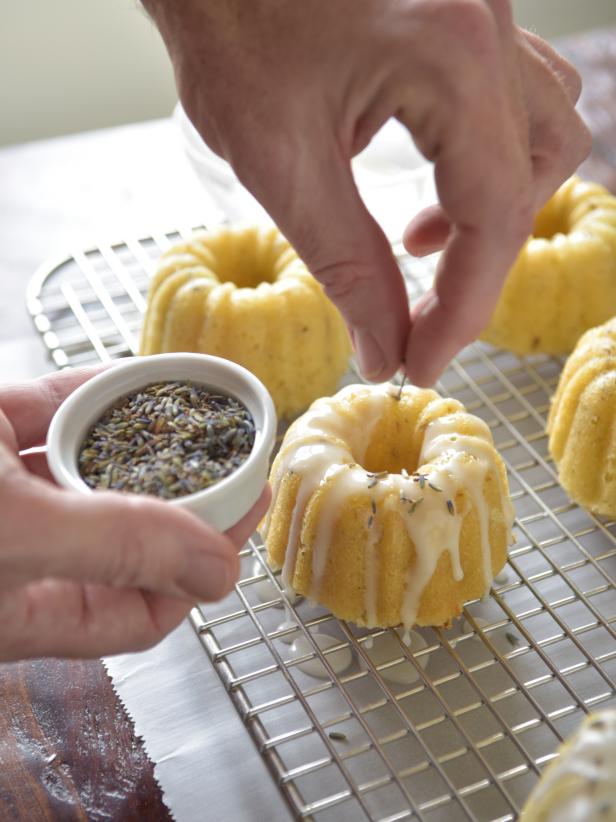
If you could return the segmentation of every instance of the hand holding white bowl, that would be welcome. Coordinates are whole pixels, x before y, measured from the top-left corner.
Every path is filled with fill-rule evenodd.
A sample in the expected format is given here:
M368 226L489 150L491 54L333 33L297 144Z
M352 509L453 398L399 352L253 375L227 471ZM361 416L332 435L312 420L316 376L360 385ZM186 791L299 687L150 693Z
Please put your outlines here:
M269 500L269 489L265 489L252 509L223 535L189 511L152 498L109 492L83 494L54 486L44 452L19 455L23 451L44 444L50 420L63 399L100 369L83 369L53 374L31 383L6 386L0 389L0 626L0 661L40 656L90 657L141 649L154 644L179 623L197 601L217 600L229 592L236 580L239 567L237 553L264 514Z

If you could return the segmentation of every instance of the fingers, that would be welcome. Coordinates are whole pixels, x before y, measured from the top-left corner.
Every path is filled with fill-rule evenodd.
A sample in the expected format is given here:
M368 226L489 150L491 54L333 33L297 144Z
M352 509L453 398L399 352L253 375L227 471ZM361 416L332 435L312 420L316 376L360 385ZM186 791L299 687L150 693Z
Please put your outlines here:
M253 508L243 517L241 521L227 531L226 534L238 549L243 547L267 511L271 498L271 490L268 484L264 489L261 496ZM23 454L20 457L22 463L28 472L52 483L56 483L49 469L45 450L41 449Z
M194 603L177 599L135 590L118 590L104 586L90 585L83 586L75 583L55 580L45 580L25 586L0 597L0 614L2 618L3 630L0 640L0 660L24 659L29 657L48 656L90 658L119 653L142 650L155 644L180 623Z
M223 597L234 584L239 570L237 551L231 540L186 511L155 499L104 492L80 495L54 488L33 476L19 473L0 488L5 500L5 515L0 523L0 560L3 585L16 584L43 577L52 577L100 583L120 588L140 588L172 596L210 601ZM256 527L260 511L255 511L252 527Z
M511 87L503 72L497 44L487 33L482 49L485 59L483 66L472 60L468 63L464 86L447 87L447 94L457 100L452 122L438 127L439 139L434 141L435 178L442 212L432 209L411 225L405 239L410 250L433 250L446 240L433 291L411 313L412 325L406 348L405 367L410 379L420 385L431 385L455 353L477 336L488 320L507 272L532 228L532 177L524 139L525 123L518 120L519 111L508 105ZM417 109L401 109L400 117L413 132L430 125L429 121L417 119Z
M411 311L412 327L404 359L409 377L419 384L431 384L458 350L473 340L488 322L506 274L532 228L532 216L575 169L589 149L587 133L571 103L577 92L574 75L563 69L565 80L556 79L542 46L533 47L526 38L513 39L507 2L488 2L495 17L497 37L489 26L473 25L473 54L481 54L481 60L456 57L464 82L460 87L459 78L446 78L445 89L453 104L449 122L432 121L411 105L402 109L400 117L423 145L433 149L436 180L442 214L435 208L422 213L406 230L405 245L412 253L428 253L444 245L433 290Z
M524 90L529 124L529 140L533 174L534 211L538 211L561 184L574 172L590 151L591 143L590 133L573 107L572 94L575 90L568 89L550 68L548 63L534 46L530 45L526 38L521 38L519 46L519 67Z
M451 225L448 218L439 205L433 205L425 208L415 216L407 226L403 236L403 245L409 253L417 257L425 256L440 250L444 247L450 231Z
M447 216L438 204L424 209L407 226L403 239L406 250L416 256L423 256L443 249L451 227ZM531 32L519 30L519 37L524 38L545 64L546 68L558 79L572 104L578 100L581 90L581 79L575 67L555 51L549 44ZM582 157L587 148L583 145L577 149L579 153L573 161L574 164L578 158ZM542 193L536 198L537 202L536 208L540 207L546 194ZM582 125L581 137L586 142L586 137ZM576 116L575 121L579 124Z
M189 513L157 500L103 492L84 497L54 488L39 478L45 474L43 451L21 456L31 474L23 472L14 456L8 454L0 476L0 493L4 502L0 534L0 661L45 655L72 657L89 657L140 650L158 642L181 621L195 602L219 599L231 590L239 570L237 547L241 547L263 517L272 495L267 486L255 506L225 535L221 535Z
M542 38L527 30L519 30L521 35L527 42L545 61L549 69L562 84L571 102L576 104L581 94L582 86L581 78L575 67Z
M30 473L55 485L55 480L49 468L46 451L43 447L39 449L33 450L20 455L20 459L21 463L26 469Z
M169 547L167 537L162 533L162 541L150 543L145 558L149 571L135 573L134 561L129 558L133 549L129 542L144 537L133 534L123 546L130 566L130 580L125 577L128 569L119 567L113 541L114 529L96 539L83 537L77 557L69 538L62 543L63 558L60 562L48 554L54 551L55 525L39 534L39 541L44 550L24 566L31 576L51 575L77 578L84 575L104 577L107 585L82 584L61 579L44 579L10 588L6 573L0 588L0 619L3 629L0 639L0 661L45 655L86 658L144 649L158 642L184 618L196 601L222 596L227 592L224 588L212 590L212 581L200 582L196 579L188 585L171 577L178 566L172 550L161 560L158 551ZM244 543L266 511L271 495L268 486L254 507L227 535L239 547ZM168 587L171 596L131 587L121 587L125 582L137 586L143 582L152 587ZM210 546L200 543L199 548L204 557L210 553L212 534L206 535ZM89 516L90 534L101 527L101 521ZM148 529L160 532L160 523L149 522ZM205 574L211 576L213 559L207 563ZM21 549L32 550L27 540L22 540ZM42 519L41 528L49 528L49 519ZM232 576L236 575L237 563L231 562ZM191 572L197 576L200 570L193 565ZM237 551L231 546L229 555L235 557ZM106 504L106 516L112 516L112 512ZM144 524L136 521L133 527L138 528ZM58 490L57 495L69 496Z
M222 598L232 588L239 570L237 551L263 518L272 495L267 486L255 506L225 535L218 533L191 514L157 500L103 492L84 497L52 487L35 474L44 475L43 451L22 455L31 476L21 470L15 457L9 454L0 479L0 491L5 505L0 527L0 620L4 629L0 644L0 660L38 655L89 656L141 649L157 642L184 617L193 602Z
M14 430L19 451L44 444L50 421L59 406L65 398L84 382L99 373L105 366L96 366L91 368L69 369L47 375L39 379L24 383L7 385L0 388L0 410L4 412Z
M261 201L346 320L362 372L366 378L377 381L389 378L399 368L409 327L408 303L404 283L387 239L365 207L355 186L349 161L336 149L334 137L314 134L302 134L304 144L312 144L312 151L291 151L280 142L279 150L272 153L279 167L274 170L267 167L268 156L251 164L247 172L242 161L235 161L235 168L244 183ZM272 173L288 177L288 186L282 190L271 186ZM283 157L292 155L286 167Z
M412 329L407 343L406 370L411 380L418 385L432 385L448 362L466 345L480 333L487 323L499 292L503 262L498 244L498 233L492 239L476 236L473 232L454 228L439 262L434 287L414 305L411 313Z

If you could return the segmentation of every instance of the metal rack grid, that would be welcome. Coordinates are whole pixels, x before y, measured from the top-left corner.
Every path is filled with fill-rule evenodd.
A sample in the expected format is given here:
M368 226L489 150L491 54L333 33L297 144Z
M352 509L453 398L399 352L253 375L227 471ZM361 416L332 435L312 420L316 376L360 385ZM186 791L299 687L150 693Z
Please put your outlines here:
M561 488L547 450L546 411L563 362L544 356L524 360L477 342L460 354L437 386L486 421L507 464L517 518L507 567L486 600L471 602L451 630L419 629L409 648L397 630L366 630L340 621L307 599L289 602L265 561L263 545L256 533L241 553L241 581L223 602L194 609L190 618L230 697L296 817L321 822L354 820L514 820L536 779L559 743L591 708L616 704L616 522L598 519L571 502ZM80 251L37 272L29 284L26 303L56 366L79 365L135 354L149 277L159 253L190 229ZM433 275L433 262L399 257L411 297L421 292ZM326 633L331 645L323 650L317 642Z

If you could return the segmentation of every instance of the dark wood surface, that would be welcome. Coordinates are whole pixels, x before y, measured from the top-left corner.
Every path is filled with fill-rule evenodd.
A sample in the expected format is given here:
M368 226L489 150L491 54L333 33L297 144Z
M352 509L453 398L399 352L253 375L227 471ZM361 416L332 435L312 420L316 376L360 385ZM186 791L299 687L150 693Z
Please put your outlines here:
M167 820L171 818L162 801L160 790L153 777L153 769L122 706L116 698L103 666L99 661L75 662L59 660L36 660L0 665L0 820L27 820L33 822L56 820ZM591 126L595 140L593 154L582 170L585 176L603 182L616 192L616 29L579 36L561 44L562 50L580 69L586 86L580 108Z
M123 708L115 696L107 674L99 661L36 660L0 665L0 820L27 820L31 822L54 820L170 820L171 816L162 802L160 789L154 779L153 768L133 730Z

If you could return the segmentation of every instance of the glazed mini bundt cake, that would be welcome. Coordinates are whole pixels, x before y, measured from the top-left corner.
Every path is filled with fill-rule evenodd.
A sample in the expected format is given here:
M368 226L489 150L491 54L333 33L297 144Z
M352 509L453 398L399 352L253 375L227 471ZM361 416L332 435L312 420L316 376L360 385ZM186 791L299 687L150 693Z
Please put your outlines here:
M508 275L490 323L481 336L483 340L521 355L544 353L557 355L570 352L583 332L616 315L616 199L603 186L573 177L564 183L536 217L533 235L529 238Z
M560 747L558 758L551 762L534 789L520 816L520 822L616 822L616 709L599 711L587 716L575 733Z
M513 518L505 469L485 422L467 413L460 402L442 398L433 390L389 385L351 385L332 397L319 399L288 430L271 471L273 500L262 530L271 567L282 570L283 584L327 607L340 618L370 627L450 624L468 600L483 596L505 563Z
M140 345L140 354L186 351L214 354L237 362L253 372L268 387L280 416L292 416L306 409L315 398L335 391L348 363L350 341L342 318L281 233L275 227L251 227L242 229L224 228L209 232L202 231L165 252L150 286Z
M582 336L562 371L557 389L552 401L548 422L549 450L558 468L560 483L573 500L600 514L616 517L616 318L604 324L588 331Z

